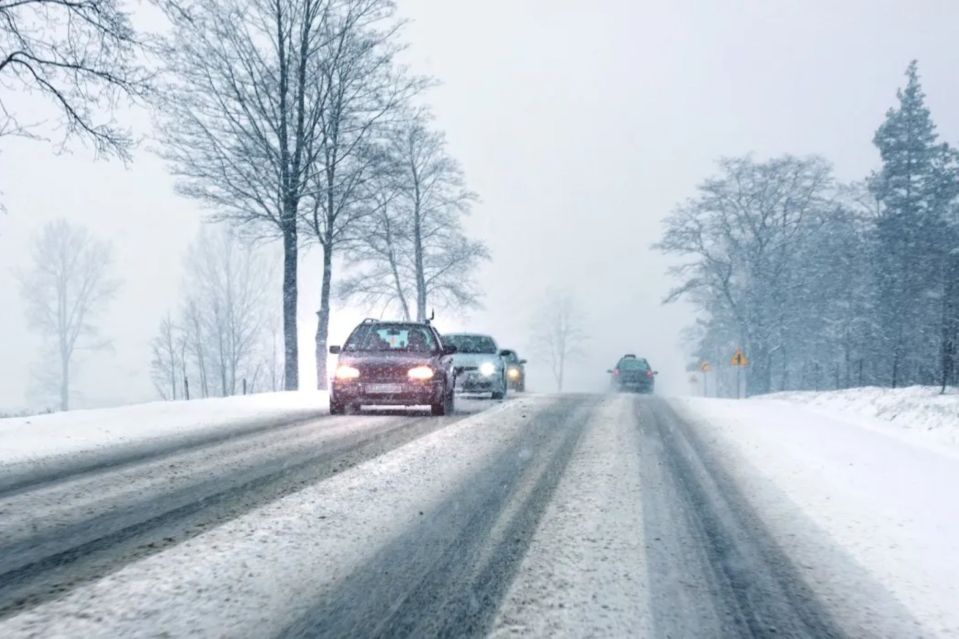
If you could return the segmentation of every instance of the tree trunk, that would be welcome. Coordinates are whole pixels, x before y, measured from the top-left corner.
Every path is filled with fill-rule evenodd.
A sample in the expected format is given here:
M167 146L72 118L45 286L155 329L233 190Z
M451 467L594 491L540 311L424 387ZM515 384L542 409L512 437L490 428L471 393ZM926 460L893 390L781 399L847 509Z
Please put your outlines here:
M69 356L64 353L61 356L60 405L60 410L65 411L69 410L69 397L70 373L69 366L70 368Z
M187 363L186 358L187 342L185 337L181 343L180 364L184 387L183 395L186 400L190 400L189 393L189 385L187 377Z
M232 389L228 389L227 374L227 367L225 351L225 347L221 325L218 329L217 343L218 345L218 360L219 374L221 389L221 396L226 397L232 395ZM219 317L217 322L220 323Z
M745 385L743 392L746 396L761 395L769 392L771 385L771 357L764 342L758 340L747 343L745 353L749 361L749 370L746 376Z
M390 260L390 264L398 297L400 302L404 318L407 322L411 320L411 315L409 306L402 288L402 284L399 273L395 257L391 253Z
M176 357L176 346L173 342L173 330L170 326L170 318L168 314L167 319L167 348L169 349L170 361L170 399L176 402L176 368L177 364Z
M422 236L422 224L419 185L417 181L416 185L414 211L414 250L417 303L417 321L424 321L426 318L426 307L427 301Z
M564 378L565 358L565 354L566 348L565 343L562 346L562 350L560 354L557 380L558 386L558 392L563 393Z
M410 322L411 316L409 306L405 294L403 290L402 283L398 268L391 226L388 216L384 216L384 225L386 229L389 262L398 299L399 299L405 320Z
M283 313L284 347L285 362L284 366L285 390L298 390L298 353L297 330L297 271L298 267L297 242L297 235L294 221L288 223L283 232L284 264L283 277Z
M957 339L959 339L959 281L959 257L948 256L945 260L946 264L944 276L943 307L941 349L941 392L945 392L948 386L955 376L957 349Z
M318 318L316 335L315 340L316 346L315 359L316 357L317 389L324 390L328 387L327 370L327 348L330 313L330 303L332 272L332 233L328 231L326 244L323 253L323 272L321 290L320 308L317 313Z
M898 387L900 372L900 348L901 342L898 338L893 352L891 387L895 389Z

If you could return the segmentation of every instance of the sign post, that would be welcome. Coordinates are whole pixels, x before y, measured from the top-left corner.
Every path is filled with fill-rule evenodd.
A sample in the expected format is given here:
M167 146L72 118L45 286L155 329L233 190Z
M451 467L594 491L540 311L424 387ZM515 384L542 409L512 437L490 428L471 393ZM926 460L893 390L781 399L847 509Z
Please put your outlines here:
M737 348L736 351L731 360L731 364L736 367L737 373L736 380L737 378L737 399L742 398L741 370L748 365L748 361L741 348Z
M708 397L708 387L707 380L708 374L711 370L711 364L707 361L703 361L700 366L700 370L702 371L703 397Z

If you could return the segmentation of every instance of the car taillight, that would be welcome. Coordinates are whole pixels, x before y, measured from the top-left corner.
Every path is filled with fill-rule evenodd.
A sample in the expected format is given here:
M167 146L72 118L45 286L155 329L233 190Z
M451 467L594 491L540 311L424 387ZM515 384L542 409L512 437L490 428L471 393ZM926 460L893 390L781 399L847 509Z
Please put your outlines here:
M652 370L650 369L646 371L646 376L651 379L652 378L654 377L654 374Z
M613 371L613 375L616 376L618 376L620 373L619 369L614 369Z

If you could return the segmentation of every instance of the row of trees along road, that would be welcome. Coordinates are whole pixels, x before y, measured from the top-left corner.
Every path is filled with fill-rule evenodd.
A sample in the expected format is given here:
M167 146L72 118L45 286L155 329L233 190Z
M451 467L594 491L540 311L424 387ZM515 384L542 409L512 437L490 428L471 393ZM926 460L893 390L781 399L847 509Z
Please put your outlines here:
M668 219L658 249L684 258L671 272L680 282L666 300L687 299L700 311L700 320L690 330L698 360L723 363L741 345L750 359L746 390L752 394L784 389L813 389L862 385L956 384L959 331L959 154L938 139L914 62L908 66L906 85L873 138L882 166L860 184L838 184L828 163L819 157L783 157L760 162L749 157L720 160L718 174L700 185L697 195L677 208Z
M358 285L364 278L355 278L341 287L344 297L360 296L368 301L395 301L409 314L410 290L415 297L417 317L423 318L427 302L474 302L476 293L468 277L473 264L487 255L483 246L465 239L458 222L473 197L463 186L460 168L446 156L441 136L429 130L430 119L410 102L431 83L409 73L397 62L399 23L390 0L217 0L165 4L173 28L165 41L166 79L160 95L162 153L178 177L181 193L210 205L214 219L242 227L245 233L280 239L283 246L282 299L286 389L298 388L297 301L297 267L301 247L315 245L322 249L323 267L315 345L318 386L327 384L326 357L335 261L342 251L350 262L362 262L370 277L381 275L385 264L391 269L388 289L368 292ZM387 234L385 259L376 235Z
M283 248L282 320L284 371L269 377L297 389L297 266L301 248L317 244L324 256L316 336L316 369L320 387L326 385L326 351L335 257L341 253L358 273L340 286L343 299L357 297L370 304L396 304L406 316L425 317L427 305L468 307L477 301L472 272L488 251L464 235L460 221L474 199L426 111L411 102L431 81L412 75L397 63L400 23L392 0L154 0L170 20L163 37L136 33L122 4L116 0L23 0L0 3L0 89L0 137L16 135L42 139L49 130L61 131L60 149L73 139L91 145L97 154L130 159L135 137L112 119L118 107L151 102L157 109L160 152L178 177L179 191L210 206L213 219L241 227L245 237L280 238ZM166 397L177 393L175 367L185 380L191 368L203 395L235 393L238 375L244 375L253 350L237 335L223 337L220 302L200 305L194 289L200 267L188 262L188 293L178 320L166 319L154 346L154 377ZM69 370L77 332L90 334L89 313L80 324L44 328L39 317L58 303L56 296L66 286L68 299L86 294L64 275L60 284L35 288L50 294L43 299L24 290L36 325L59 343L61 406L69 405ZM39 243L84 238L72 256L78 259L90 251L109 257L83 229L61 224L43 231ZM221 257L227 246L252 260L232 235L220 237L220 251L209 250L211 239L200 238L198 251ZM48 110L38 117L34 103L4 101L9 94L41 96ZM381 275L388 268L387 288L364 287L363 282ZM32 279L44 276L40 255ZM101 308L105 298L94 296L90 309ZM261 314L231 309L244 318Z
M159 332L152 342L151 375L157 391L165 399L218 396L226 396L260 390L279 390L282 386L282 371L277 344L278 320L276 296L270 294L275 271L263 248L252 245L240 238L227 226L203 228L187 253L184 263L184 295L177 315L168 315L161 323Z

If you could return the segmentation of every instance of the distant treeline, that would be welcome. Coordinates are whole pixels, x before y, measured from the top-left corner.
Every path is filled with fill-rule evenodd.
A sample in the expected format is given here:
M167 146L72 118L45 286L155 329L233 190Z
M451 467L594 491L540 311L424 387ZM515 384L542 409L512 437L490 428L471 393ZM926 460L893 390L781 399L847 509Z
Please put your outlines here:
M700 184L696 195L673 211L657 249L684 258L670 273L680 282L666 300L686 299L699 310L699 318L687 335L695 346L693 367L703 360L714 363L720 393L735 393L735 373L726 367L736 348L741 346L751 361L745 376L748 394L781 390L843 388L853 386L955 385L957 381L957 340L959 336L959 153L938 138L913 61L907 69L907 84L872 139L881 156L881 167L859 184L837 184L829 164L820 157L784 157L758 162L749 157L720 160L719 174Z

